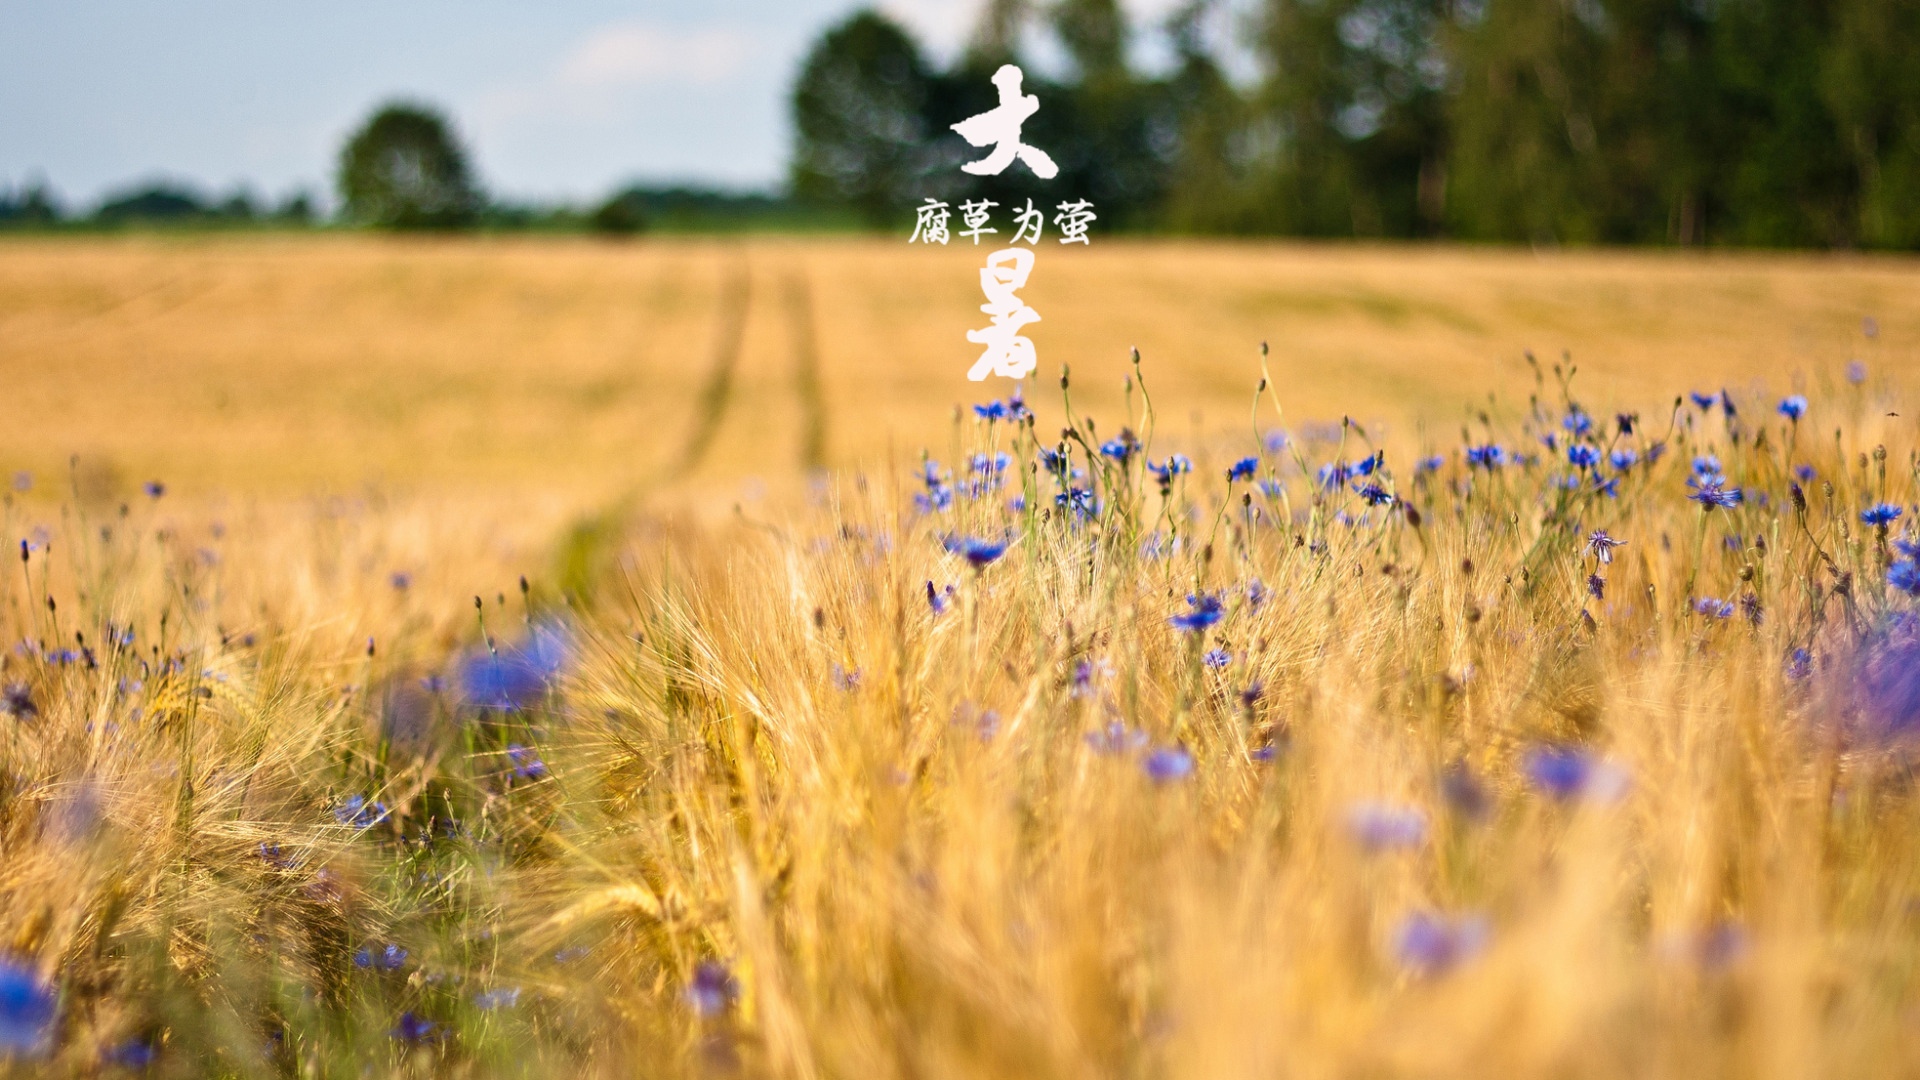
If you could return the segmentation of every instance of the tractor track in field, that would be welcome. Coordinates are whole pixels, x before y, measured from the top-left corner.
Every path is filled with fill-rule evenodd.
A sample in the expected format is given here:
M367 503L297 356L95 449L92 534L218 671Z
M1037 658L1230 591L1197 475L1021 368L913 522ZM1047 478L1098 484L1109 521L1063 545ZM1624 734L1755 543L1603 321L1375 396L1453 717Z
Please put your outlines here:
M690 473L704 461L717 436L732 396L735 377L743 347L745 330L751 302L751 264L744 253L732 264L722 285L716 317L714 348L706 377L696 398L693 425L682 445L673 470L677 474Z
M803 266L790 270L785 283L786 310L793 360L794 389L801 411L801 431L798 457L801 467L809 473L824 468L827 462L828 414L822 385L818 344L814 320L810 280Z

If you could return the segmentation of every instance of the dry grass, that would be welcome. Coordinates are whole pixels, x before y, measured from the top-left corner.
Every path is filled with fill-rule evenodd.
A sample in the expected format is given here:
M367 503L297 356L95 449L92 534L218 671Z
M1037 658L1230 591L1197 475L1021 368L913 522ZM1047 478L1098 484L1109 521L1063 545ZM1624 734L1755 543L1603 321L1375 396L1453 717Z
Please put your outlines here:
M872 241L437 241L336 238L139 238L0 243L0 362L11 408L0 438L0 461L57 477L71 454L125 485L160 475L186 496L293 495L381 490L560 492L601 499L640 485L697 487L757 476L778 487L803 467L809 426L822 427L826 462L845 466L918 451L976 389L961 378L973 358L963 332L978 323L977 252ZM1254 379L1255 344L1271 341L1293 419L1386 423L1410 438L1418 423L1450 439L1465 405L1522 384L1524 348L1550 360L1571 349L1587 394L1639 408L1659 408L1680 388L1785 384L1860 354L1882 371L1920 364L1910 327L1920 323L1920 264L1896 259L1549 253L1112 241L1046 253L1028 293L1045 321L1034 329L1045 374L1070 363L1089 408L1116 409L1129 347L1141 349L1183 433L1193 413L1214 429L1243 424ZM668 477L700 422L695 409L720 357L735 356L725 412L702 470ZM807 355L818 357L820 409L798 392ZM723 298L745 280L747 300L736 332ZM1867 314L1890 328L1877 343L1859 334ZM808 298L796 320L795 282Z
M157 1047L161 1075L729 1075L796 1077L1845 1077L1920 1073L1920 815L1901 731L1920 727L1915 601L1886 583L1919 495L1910 391L1915 267L1897 262L1113 244L1041 263L1042 363L1073 362L1075 413L1035 390L1036 425L954 420L973 255L858 243L398 245L332 239L19 244L0 247L0 354L13 394L0 460L39 473L5 513L28 558L0 581L11 705L0 799L0 943L60 993L51 1051L20 1074L91 1074L133 1045ZM1455 431L1467 403L1501 398L1468 437L1524 449L1561 423L1567 400L1516 358L1524 345L1582 358L1573 393L1598 418L1640 410L1633 435L1601 418L1600 442L1665 457L1627 469L1617 498L1556 486L1566 459L1473 471ZM1126 425L1151 442L1124 462L1068 447L1102 505L1092 519L1056 507L1057 479L1026 466L1092 413L1094 446ZM1386 509L1316 483L1318 466L1367 454L1358 429L1319 442L1297 424L1351 413L1385 444ZM951 466L972 452L1012 454L1002 485L920 512L919 446ZM1264 453L1247 427L1260 338L1275 341L1276 390L1256 428L1295 427L1291 449ZM1685 498L1692 457L1714 452L1747 501L1710 514ZM1542 747L1570 747L1602 780L1556 798L1528 763ZM1419 912L1486 928L1448 957L1401 939ZM941 545L954 535L1012 539L1006 554L977 570ZM1732 385L1741 413L1665 408L1677 391ZM1194 592L1223 598L1220 623L1191 634L1168 625ZM1118 389L1127 344L1140 346L1156 412ZM1163 490L1142 468L1175 450L1198 464ZM1772 411L1780 393L1805 388L1814 404L1798 426ZM1882 499L1907 508L1890 530L1863 527L1859 510ZM1595 527L1629 542L1603 567L1582 544ZM1380 838L1354 820L1369 807L1411 832ZM1793 465L1815 467L1804 512L1788 496ZM1221 478L1246 453L1269 488ZM435 1025L413 1041L393 1037L403 1013ZM1852 355L1870 361L1864 387L1838 375ZM353 821L352 794L391 811ZM842 467L808 487L810 461Z

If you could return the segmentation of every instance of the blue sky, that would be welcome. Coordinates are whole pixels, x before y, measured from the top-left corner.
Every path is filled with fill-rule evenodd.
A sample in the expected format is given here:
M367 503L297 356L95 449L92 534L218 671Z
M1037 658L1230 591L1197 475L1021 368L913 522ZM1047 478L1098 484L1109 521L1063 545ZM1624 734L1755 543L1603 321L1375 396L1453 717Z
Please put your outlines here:
M313 5L264 0L0 0L0 186L44 176L70 204L85 205L136 179L167 177L221 193L243 183L270 200L301 186L326 196L337 148L374 104L395 95L438 104L452 115L490 191L517 198L595 198L628 180L692 180L738 186L769 186L781 178L788 151L785 92L808 45L824 27L862 5L856 0L654 0L643 3L569 0L564 4L475 0L335 0ZM882 0L877 6L910 26L938 58L954 54L972 26L979 0ZM1130 11L1150 23L1176 0L1126 0Z

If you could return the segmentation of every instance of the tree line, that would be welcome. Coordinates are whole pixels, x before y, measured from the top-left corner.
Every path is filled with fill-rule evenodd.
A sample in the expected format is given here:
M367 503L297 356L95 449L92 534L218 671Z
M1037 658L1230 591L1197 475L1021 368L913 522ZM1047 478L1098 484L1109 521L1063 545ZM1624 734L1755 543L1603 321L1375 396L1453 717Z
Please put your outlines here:
M942 70L903 27L866 10L825 31L810 52L792 90L794 195L857 211L874 224L896 222L923 199L1092 198L1108 226L1141 230L1337 237L1440 237L1507 242L1920 249L1920 4L1912 0L1266 0L1238 26L1234 44L1258 63L1256 79L1231 79L1219 46L1204 33L1214 0L1189 0L1164 26L1174 62L1150 74L1129 63L1133 28L1116 0L989 0L970 46ZM990 73L1004 62L1022 63L1042 106L1025 133L1061 163L1060 177L1042 184L1023 174L979 180L957 169L975 153L947 127L994 104ZM1029 62L1037 32L1050 33L1067 58L1064 72L1041 78Z
M452 124L437 108L414 100L381 104L348 138L339 152L335 173L336 211L330 223L310 194L300 190L273 204L266 204L242 187L218 198L175 180L138 182L108 195L90 210L73 210L42 180L13 189L0 184L0 231L152 229L309 228L331 224L396 231L551 231L630 235L651 229L699 232L844 228L855 222L851 215L828 207L800 206L778 193L727 191L681 185L628 185L588 205L516 203L486 193Z

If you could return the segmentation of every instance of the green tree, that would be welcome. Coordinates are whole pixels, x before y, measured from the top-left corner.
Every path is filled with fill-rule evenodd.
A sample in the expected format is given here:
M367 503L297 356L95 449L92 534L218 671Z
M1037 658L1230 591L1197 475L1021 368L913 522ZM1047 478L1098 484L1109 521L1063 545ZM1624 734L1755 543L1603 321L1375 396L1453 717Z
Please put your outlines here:
M1269 161L1262 178L1267 228L1311 235L1410 236L1437 230L1444 191L1442 160L1445 144L1443 97L1449 71L1440 30L1445 4L1440 0L1268 0L1254 41L1268 71L1256 101L1255 121L1264 132Z
M1822 62L1822 95L1836 120L1838 137L1854 176L1858 199L1856 234L1863 246L1920 249L1920 79L1914 75L1915 58L1920 56L1920 5L1908 0L1840 0L1833 36Z
M483 201L469 169L467 158L442 115L424 106L396 103L384 106L348 141L340 156L338 186L348 219L392 229L454 229L468 227L477 222Z
M1212 12L1212 0L1188 0L1167 19L1166 30L1178 62L1164 89L1178 140L1161 215L1162 225L1181 232L1247 232L1260 227L1258 204L1248 197L1252 170L1259 165L1246 102L1227 77L1203 37L1203 23Z
M917 201L917 184L931 165L927 111L931 73L917 45L899 26L871 10L861 11L829 30L811 49L792 93L792 110L797 141L791 171L793 192L801 199L855 208L870 224L882 225L896 218Z

